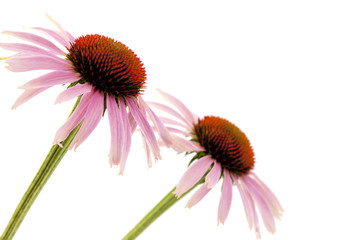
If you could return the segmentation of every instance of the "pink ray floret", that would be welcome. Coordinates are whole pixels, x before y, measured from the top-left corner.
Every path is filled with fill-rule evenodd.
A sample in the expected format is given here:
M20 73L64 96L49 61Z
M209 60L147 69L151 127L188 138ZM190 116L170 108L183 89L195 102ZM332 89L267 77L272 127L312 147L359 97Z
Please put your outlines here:
M137 105L136 101L132 98L126 98L126 101L128 105L130 112L132 115L135 121L139 126L143 135L144 136L156 159L161 159L159 146L158 146L156 138L152 129L145 117Z
M60 93L56 99L55 103L61 103L72 99L92 91L92 86L88 84L77 84L76 86L69 88L68 88L61 93Z
M78 81L80 77L77 73L65 71L53 71L29 81L18 88L24 89L39 88L46 87L50 87L61 84L66 84Z
M88 137L98 124L102 116L104 104L104 96L94 89L91 93L86 93L90 95L90 100L83 118L83 122L77 134L72 142L68 148L72 150L73 146L75 151L79 145Z
M204 156L190 166L184 174L177 185L174 194L178 197L179 197L189 190L192 187L201 179L209 168L213 161L210 156Z
M222 191L221 199L220 200L218 210L218 223L224 224L224 223L228 216L230 209L232 198L232 181L229 173L227 169L223 171L224 177Z
M206 155L206 157L200 158L192 163L180 180L176 188L175 195L179 198L196 184L204 176L204 182L196 192L192 195L185 207L191 208L202 200L218 182L223 177L223 183L221 197L218 208L218 224L224 224L228 216L230 210L232 199L232 185L236 185L242 199L249 228L254 229L257 239L261 238L258 214L259 211L266 228L270 233L274 233L276 230L274 218L280 219L283 213L283 210L277 198L273 193L258 177L252 170L244 174L237 174L233 173L210 155ZM171 129L173 144L170 146L179 153L184 152L188 153L193 152L201 153L206 152L205 148L196 141L197 137L195 134L195 127L198 123L198 117L176 98L162 91L158 92L175 107L174 109L166 105L158 103L149 103L154 107L168 114L177 120L166 117L160 117L167 128ZM184 132L188 132L188 134L181 134Z
M119 174L123 174L127 157L130 149L131 130L128 117L124 103L125 102L121 102L118 107L118 105L114 99L108 95L107 97L108 111L108 116L110 125L111 133L111 143L110 156L109 161L111 166L115 165L119 165Z
M47 49L51 52L55 54L60 54L61 56L64 52L54 44L48 40L44 38L34 34L30 33L23 32L7 31L2 32L5 34L11 35L18 38L29 42L34 44L38 45Z
M142 135L149 167L152 163L151 153L156 159L161 159L160 151L154 130L158 133L161 140L168 146L172 143L171 135L160 119L144 101L140 95L142 92L146 74L142 63L133 52L120 42L95 34L75 38L50 17L46 15L56 28L55 30L39 27L26 28L37 33L32 33L16 31L4 31L3 33L25 41L25 43L0 43L0 48L16 53L9 57L0 59L5 61L7 69L14 72L22 72L38 70L45 70L46 73L27 82L19 87L24 90L12 107L16 108L47 89L57 85L71 84L65 90L60 93L56 99L55 103L62 103L78 97L79 102L71 115L58 130L55 135L53 143L62 147L62 143L77 126L81 125L69 148L75 150L87 139L97 126L104 112L108 111L111 139L109 162L111 166L118 166L119 174L123 174L127 157L130 151L132 136L138 126ZM94 39L99 41L111 48L115 46L115 51L106 52L108 48L103 49L91 45ZM119 84L122 91L124 85L129 84L129 89L123 92L118 89L113 89ZM100 75L98 73L109 70L110 75ZM84 60L89 61L79 67L77 63ZM123 60L130 61L131 66L126 67ZM90 66L86 71L79 69L85 66ZM149 125L148 118L154 126ZM91 65L87 63L96 61ZM81 59L76 58L81 54Z
M193 207L195 205L203 199L208 193L211 189L212 188L208 188L204 183L192 196L187 203L186 207L189 208Z
M41 87L43 88L39 88L29 89L25 90L17 99L14 104L13 103L12 109L14 109L18 107L26 102L40 93L49 88L50 87Z
M214 162L214 165L211 170L207 175L205 179L205 185L209 188L213 188L218 182L221 176L222 172L222 168L220 163L216 161L212 161Z
M61 145L61 142L65 140L70 133L83 119L88 106L91 99L91 95L92 94L88 93L82 96L80 100L78 105L74 111L64 124L59 128L55 135L54 142L52 143Z
M53 53L50 52L44 49L34 46L26 44L20 43L0 43L0 47L6 50L10 51L21 52L22 54L29 55L33 54L34 55L41 55L54 56Z
M69 71L73 71L72 66L70 66L68 62L64 59L59 58L55 56L48 56L44 55L34 56L20 55L17 55L10 57L5 61L8 65L6 68L11 71L16 72L23 72L37 70L52 70Z

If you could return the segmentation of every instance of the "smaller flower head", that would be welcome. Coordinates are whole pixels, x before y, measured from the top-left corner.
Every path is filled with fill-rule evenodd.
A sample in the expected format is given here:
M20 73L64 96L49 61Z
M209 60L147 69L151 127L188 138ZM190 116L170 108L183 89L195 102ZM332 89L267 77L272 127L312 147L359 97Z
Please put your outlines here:
M57 30L48 29L37 27L32 29L48 36L52 41L38 34L23 32L5 31L4 33L21 39L29 43L0 43L0 47L17 53L5 59L10 71L19 72L38 70L48 70L49 72L26 83L20 87L26 90L17 100L13 106L15 108L52 86L68 84L68 88L57 97L56 103L60 103L80 96L80 101L72 114L55 135L54 144L59 144L67 138L69 134L77 125L82 124L70 147L76 149L88 137L98 124L103 114L107 109L111 132L110 165L118 165L120 174L124 172L125 162L131 146L131 136L139 125L145 147L149 166L151 166L150 154L153 153L156 160L161 158L159 149L153 129L147 121L147 117L152 121L161 138L166 144L170 144L170 136L159 119L143 100L141 95L145 88L146 74L143 64L134 52L123 44L110 38L96 34L85 35L75 38L49 17L52 23L56 26Z
M254 154L249 141L246 136L238 127L226 120L219 117L207 116L195 123L194 128L195 134L200 145L204 147L206 151L205 152L210 155L220 163L223 168L237 175L247 174L254 166Z
M253 150L249 141L245 134L236 126L227 120L219 117L211 116L206 116L203 118L199 118L194 114L182 103L174 97L164 92L160 91L161 95L177 108L173 109L165 105L157 103L149 103L154 106L176 117L179 121L163 117L161 118L171 132L174 134L172 148L178 152L195 153L190 166L181 178L174 193L178 198L198 183L202 182L201 186L190 199L186 206L190 208L195 205L223 178L222 193L218 208L218 223L224 224L230 209L232 198L232 186L235 185L239 191L244 207L250 230L254 228L258 238L260 238L259 222L256 207L260 213L267 230L272 233L276 231L274 218L281 218L283 210L277 198L272 192L257 176L253 171L255 162ZM188 136L191 140L178 136L179 134Z

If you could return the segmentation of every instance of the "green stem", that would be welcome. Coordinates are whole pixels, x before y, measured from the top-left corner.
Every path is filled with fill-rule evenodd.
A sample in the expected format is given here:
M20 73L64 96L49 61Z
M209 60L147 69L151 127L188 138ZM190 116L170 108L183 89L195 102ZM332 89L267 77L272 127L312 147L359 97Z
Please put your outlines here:
M173 205L186 195L198 185L204 182L204 178L201 179L201 180L185 193L179 198L175 197L174 190L175 192L175 188L174 188L154 207L131 231L121 240L131 240L135 239L152 223L167 210Z
M34 178L18 205L13 214L8 224L0 238L0 240L11 240L22 222L33 203L60 162L68 150L70 145L77 133L82 123L82 121L69 135L62 143L63 148L58 145L53 145L48 154ZM78 103L80 98L79 97L72 111L73 112L76 107Z

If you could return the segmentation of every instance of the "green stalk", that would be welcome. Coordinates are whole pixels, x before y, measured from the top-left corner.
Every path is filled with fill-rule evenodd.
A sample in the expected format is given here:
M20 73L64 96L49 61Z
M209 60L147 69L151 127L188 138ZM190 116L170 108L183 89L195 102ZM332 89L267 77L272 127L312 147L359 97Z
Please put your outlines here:
M69 135L62 143L63 148L56 144L52 146L47 156L41 166L21 200L18 205L13 214L8 224L0 238L0 240L11 240L14 236L30 208L52 174L68 150L70 145L77 133L82 123L82 121ZM73 112L79 102L80 96L72 111Z
M186 195L191 191L198 185L204 182L204 178L201 179L201 180L185 193L179 198L177 198L173 192L174 192L176 188L174 188L154 207L131 231L121 240L131 240L135 239L150 225L167 210Z

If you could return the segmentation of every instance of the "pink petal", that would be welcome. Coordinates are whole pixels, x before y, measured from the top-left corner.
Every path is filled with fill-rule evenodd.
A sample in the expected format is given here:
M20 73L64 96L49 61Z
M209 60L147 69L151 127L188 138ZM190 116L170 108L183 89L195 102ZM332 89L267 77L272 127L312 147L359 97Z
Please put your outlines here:
M243 201L246 214L250 229L254 226L257 239L260 239L261 237L260 233L260 229L258 217L255 205L254 200L248 190L247 187L242 180L242 177L241 177L234 175L234 179L236 179L236 181L235 181L241 195L241 197Z
M117 104L114 98L108 94L106 95L107 99L106 100L108 116L111 133L111 144L109 160L111 166L119 164L121 156L120 152L122 152L122 142L123 138L121 130L120 121L120 112Z
M187 126L186 125L172 119L164 117L159 117L160 120L165 124L173 125L178 126L185 128L187 128Z
M73 71L73 67L71 65L67 60L56 57L52 57L43 55L33 56L24 56L16 55L7 59L6 62L8 65L6 68L11 71L16 72L20 72L36 70L52 70L69 71Z
M212 163L213 163L213 159L208 155L201 158L191 165L184 174L177 185L175 190L174 193L178 198L180 197L192 187L202 178L209 168Z
M179 153L188 152L193 152L197 151L197 152L201 151L205 151L205 149L196 142L179 137L175 135L173 135L172 138L173 143L171 147L172 148L177 152Z
M148 167L151 168L152 166L151 149L146 137L142 131L141 132L141 133L143 144L145 150L147 162L148 163ZM139 104L140 105L139 111L140 109L141 114L143 114L143 116L146 116L146 111L143 105ZM158 156L155 155L155 161L159 160L158 159ZM159 142L160 144L162 141L162 139L160 139ZM152 127L152 131L154 128L156 127ZM134 132L135 130L136 129L131 130ZM132 117L133 121L135 121L134 118L133 119ZM159 144L158 145L159 147Z
M216 161L214 161L214 165L211 170L207 175L205 179L205 185L209 188L213 188L218 182L222 172L222 168L220 163Z
M53 144L57 144L61 146L61 144L60 143L66 139L71 131L83 120L86 111L88 107L90 101L92 97L92 93L85 93L81 98L78 105L72 114L67 120L58 130L55 135L54 139Z
M268 189L264 183L260 184L259 182L252 178L248 175L244 176L243 175L243 179L247 179L248 185L252 187L253 189L257 191L267 204L275 217L279 219L281 218L283 211L283 210L278 200L272 192Z
M57 105L57 103L61 103L69 100L79 96L81 95L92 91L92 86L89 84L78 84L76 85L68 88L59 94L55 102Z
M31 45L19 43L0 43L0 47L6 50L11 51L15 51L15 52L31 54L40 55L54 56L54 54L50 52L45 50Z
M69 40L70 42L74 42L75 40L75 39L71 34L67 32L62 28L60 24L59 24L54 20L47 14L46 15L46 16L48 19L49 20L57 27L62 34L64 38Z
M212 188L207 187L205 184L202 184L202 185L192 196L189 200L186 206L186 207L190 208L197 204L200 200L201 201L204 197Z
M34 29L43 32L47 34L57 41L58 42L63 46L67 47L68 49L70 46L69 39L58 33L52 30L39 27L35 27L31 29Z
M14 109L31 99L33 97L37 95L43 91L49 88L50 87L42 87L44 88L29 89L24 91L23 94L20 95L14 104L13 103L12 109Z
M189 129L193 129L193 125L192 122L191 122L186 119L181 115L177 112L171 108L163 104L158 103L154 102L147 102L148 104L165 112L171 115L172 115L177 118L183 122L187 125Z
M43 47L56 54L59 54L64 55L64 52L51 42L48 40L44 38L34 34L30 33L22 32L9 31L5 31L2 33L8 34L21 39L38 45Z
M218 209L218 223L224 224L225 221L228 216L231 205L232 197L232 181L230 176L228 170L224 169L223 173L224 173L223 179L224 178L223 182L222 193Z
M177 128L167 127L166 129L170 132L172 133L181 134L181 135L190 137L193 136L189 133L178 129Z
M193 124L197 123L198 119L198 117L191 112L180 100L173 96L159 89L156 90L167 100L172 104L182 113L185 118Z
M84 142L89 136L98 124L101 118L103 113L104 101L104 95L93 89L93 91L89 94L92 94L89 104L86 111L84 115L84 119L82 125L70 146L69 145L69 149L72 149L74 146L74 150L76 150L80 144Z
M107 94L107 106L109 122L110 123L111 135L110 163L112 165L119 165L119 174L123 174L127 157L130 150L131 142L131 135L129 122L126 110L124 101L119 99L119 107L113 96Z
M123 172L126 160L130 151L131 143L131 135L133 134L126 109L125 103L124 100L119 100L119 107L121 119L121 123L123 135L123 149L121 157L120 165L120 171Z
M155 157L161 159L159 146L158 145L153 131L151 127L147 121L144 115L140 110L135 101L133 98L128 97L126 100L127 103L131 114L136 122L139 126L151 149Z
M147 142L145 137L143 133L142 134L142 139L145 150L147 163L148 163L148 167L151 168L152 166L151 152L148 142Z
M250 179L253 183L253 184L257 189L257 190L266 200L271 207L271 209L273 213L279 220L282 215L283 210L284 211L279 201L272 191L265 185L255 173L251 171L248 176L252 176L253 178L250 177Z
M147 112L154 125L155 126L160 137L167 147L171 146L172 138L170 134L158 117L149 107L144 101L140 95L139 98L139 103L142 108Z
M51 87L55 85L76 82L80 78L77 73L72 72L58 71L54 71L29 81L18 88L25 89L36 88L47 87Z
M241 178L244 184L249 192L256 203L263 220L264 223L266 227L269 232L273 233L276 231L274 217L271 210L269 206L261 194L254 188L253 184L249 181L249 177L247 175L243 175Z
M234 182L235 182L238 189L240 193L243 203L248 223L250 230L254 225L254 215L256 215L255 207L254 204L253 200L247 190L243 189L239 181L240 181L239 176L235 175L233 175Z
M134 119L134 118L130 112L129 111L128 116L129 123L131 127L131 135L134 134L135 130L136 130L137 124L135 120Z

